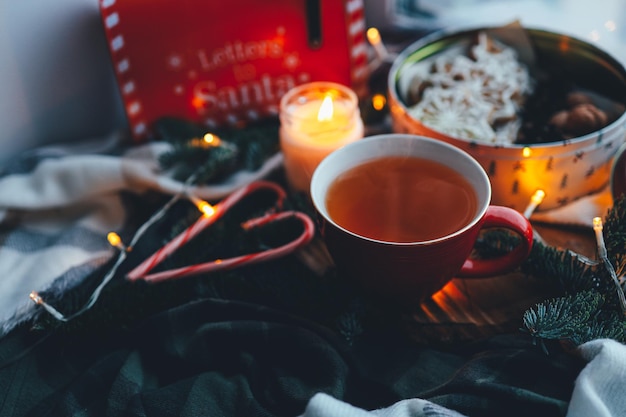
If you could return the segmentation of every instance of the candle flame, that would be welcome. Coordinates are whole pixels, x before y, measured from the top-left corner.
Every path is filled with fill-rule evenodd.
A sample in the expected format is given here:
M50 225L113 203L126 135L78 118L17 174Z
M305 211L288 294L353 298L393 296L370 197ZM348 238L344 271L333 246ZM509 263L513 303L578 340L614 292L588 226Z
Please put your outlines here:
M333 115L333 102L330 94L327 94L324 99L322 103L318 112L317 120L321 122L324 121L328 121L332 119Z
M529 157L532 155L532 151L530 147L524 147L522 151L522 154L524 158L528 158Z

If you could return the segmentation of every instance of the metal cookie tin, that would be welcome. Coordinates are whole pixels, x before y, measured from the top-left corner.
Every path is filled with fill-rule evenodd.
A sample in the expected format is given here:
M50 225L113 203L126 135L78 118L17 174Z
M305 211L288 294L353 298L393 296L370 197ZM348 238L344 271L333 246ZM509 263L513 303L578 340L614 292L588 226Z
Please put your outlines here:
M396 58L389 72L388 87L393 132L416 134L436 138L452 144L466 151L480 163L489 175L493 190L492 203L511 207L523 212L537 189L545 190L545 198L537 210L545 210L562 206L604 188L610 181L612 160L626 137L626 114L622 110L610 124L594 132L565 140L528 145L520 144L497 144L454 137L428 127L409 114L403 77L411 72L411 66L454 48L467 49L479 32L490 28L481 27L454 31L441 31L425 37L410 45ZM576 82L608 98L623 107L626 102L626 71L619 61L596 46L571 36L538 29L524 28L533 48L535 63L562 66L574 74Z

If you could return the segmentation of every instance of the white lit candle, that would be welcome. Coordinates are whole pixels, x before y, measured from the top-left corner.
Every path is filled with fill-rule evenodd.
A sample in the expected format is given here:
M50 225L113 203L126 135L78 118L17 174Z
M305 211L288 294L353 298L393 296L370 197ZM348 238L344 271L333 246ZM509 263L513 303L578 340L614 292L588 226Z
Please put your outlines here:
M316 167L328 154L344 145L355 141L363 137L364 128L359 109L356 94L346 86L329 82L313 82L293 88L282 97L280 105L280 143L284 158L284 164L288 182L293 189L308 192L311 178Z

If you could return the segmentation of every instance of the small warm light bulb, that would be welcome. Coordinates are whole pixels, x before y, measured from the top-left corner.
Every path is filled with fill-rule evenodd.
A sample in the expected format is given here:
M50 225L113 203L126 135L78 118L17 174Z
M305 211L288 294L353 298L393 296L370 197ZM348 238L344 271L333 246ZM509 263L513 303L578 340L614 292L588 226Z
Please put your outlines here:
M594 217L593 220L593 226L594 230L602 230L603 226L602 219L599 217Z
M199 200L196 204L197 207L204 215L208 217L212 216L215 212L215 208L212 205L205 201Z
M380 33L377 28L373 27L372 27L368 29L366 33L368 40L372 45L379 44L381 41Z
M543 189L538 189L533 195L531 198L531 202L534 204L539 205L544 200L545 196L545 191L541 190Z
M602 218L598 217L594 217L592 221L593 227L595 233L597 246L600 257L606 256L607 252L602 232L603 228Z
M608 254L602 231L603 227L602 220L600 217L594 217L592 221L597 243L597 252L600 259L612 278L621 307L623 315L626 316L626 297L623 289L624 281L624 277L618 277L613 266L608 258Z
M324 121L328 121L332 119L333 115L333 103L331 95L327 94L324 99L322 103L318 112L317 120L321 122Z
M599 217L594 217L592 221L596 239L598 254L601 258L605 258L607 255L607 251L604 240L602 231L603 229L602 219Z
M382 94L375 94L372 98L372 106L375 110L379 111L383 110L386 104L386 97Z
M209 203L194 196L190 194L186 196L189 198L189 199L198 209L201 212L206 216L209 217L215 214L216 208Z
M366 35L369 42L373 47L379 59L383 61L387 58L389 54L388 54L387 50L382 42L381 38L380 33L377 28L371 27L366 31Z
M195 95L192 99L191 103L194 108L199 110L204 108L206 105L205 101L200 97L196 96Z
M529 220L535 210L543 201L546 195L545 191L541 189L537 189L531 197L530 201L523 214Z
M522 156L525 158L527 158L531 156L532 154L532 149L529 147L524 147L522 151Z
M113 232L109 232L107 235L107 239L110 245L114 247L116 247L123 250L124 249L124 245L123 245L120 237L117 233Z
M212 146L219 146L220 144L220 138L212 133L208 133L204 135L203 140L205 144Z
M37 292L33 291L29 294L29 298L36 304L41 304L43 301L41 297Z

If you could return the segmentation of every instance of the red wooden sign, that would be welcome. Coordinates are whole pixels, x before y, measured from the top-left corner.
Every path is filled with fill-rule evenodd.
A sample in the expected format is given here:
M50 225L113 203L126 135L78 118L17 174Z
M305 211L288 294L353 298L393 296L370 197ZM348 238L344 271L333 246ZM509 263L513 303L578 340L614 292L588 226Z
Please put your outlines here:
M285 92L297 85L312 81L332 81L351 86L359 93L364 92L367 76L367 53L363 0L230 0L226 1L190 0L100 0L100 10L112 59L133 137L137 140L149 138L151 125L158 117L169 116L204 123L208 129L226 124L236 125L277 114L280 99Z

